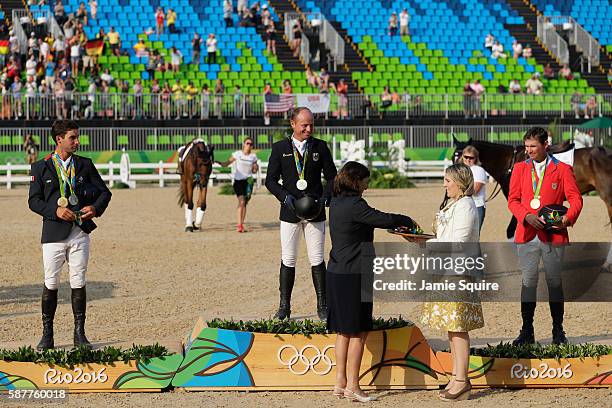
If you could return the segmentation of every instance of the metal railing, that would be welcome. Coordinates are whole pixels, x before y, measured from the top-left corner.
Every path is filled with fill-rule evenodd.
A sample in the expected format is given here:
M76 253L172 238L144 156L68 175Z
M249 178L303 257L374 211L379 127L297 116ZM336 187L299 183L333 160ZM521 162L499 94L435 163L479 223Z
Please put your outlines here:
M250 137L254 142L254 148L267 154L273 143L290 135L290 128L282 127L223 127L213 128L197 127L175 128L96 128L83 127L79 129L80 143L79 150L87 152L128 150L133 151L173 151L196 138L201 138L219 150L240 150L245 137ZM389 141L403 140L407 149L430 148L453 149L452 134L462 141L473 140L481 140L514 145L522 145L524 132L529 128L537 125L493 125L491 126L372 126L350 127L316 127L314 136L327 141L335 159L340 159L339 146L342 141L363 140L364 144L375 151L387 149ZM51 139L50 127L44 128L0 128L0 150L3 162L10 162L15 164L24 163L23 142L26 135L31 135L39 147L39 151L43 154L55 149L55 142ZM573 139L576 127L572 125L558 125L553 136L554 143ZM604 129L593 132L593 145L598 146L603 144L612 137L612 129ZM548 127L545 123L537 126Z
M26 55L27 55L28 45L27 41L28 37L25 32L22 25L22 18L27 19L28 23L31 21L26 9L14 9L12 12L12 22L13 26L20 48L20 53Z
M554 16L551 21L556 26L561 26L562 30L567 32L570 45L575 45L578 51L582 53L586 58L588 65L588 71L590 74L592 66L599 66L600 52L600 43L573 18L570 16Z
M554 54L561 64L569 64L569 50L567 42L557 33L555 26L549 16L537 16L537 36L548 49Z
M145 94L75 93L66 91L62 94L19 94L7 93L0 98L0 120L23 119L54 119L58 118L131 120L152 119L156 120L230 118L262 118L266 112L266 103L264 94L202 94L189 95L185 92L178 94ZM332 92L329 96L329 106L325 112L315 114L320 117L356 118L401 117L407 119L423 117L460 117L483 118L509 116L524 118L545 115L556 115L562 118L571 116L592 117L612 114L612 94L581 95L577 94L484 94L479 97L467 96L459 94L395 94L390 101L378 94L349 94L345 99ZM286 106L285 112L275 112L268 107L268 115L285 115L303 99L294 94L292 103Z
M325 45L333 59L334 71L336 71L338 65L344 64L345 52L345 45L344 41L328 20L326 20L324 15L320 13L299 13L292 12L284 14L284 20L285 36L289 41L293 41L294 37L293 32L293 25L299 20L303 27L313 28L318 27L319 35L319 41ZM302 48L302 56L305 63L309 64L311 59L308 41L304 32L302 34L302 44L307 43L306 49ZM322 67L325 61L319 61Z

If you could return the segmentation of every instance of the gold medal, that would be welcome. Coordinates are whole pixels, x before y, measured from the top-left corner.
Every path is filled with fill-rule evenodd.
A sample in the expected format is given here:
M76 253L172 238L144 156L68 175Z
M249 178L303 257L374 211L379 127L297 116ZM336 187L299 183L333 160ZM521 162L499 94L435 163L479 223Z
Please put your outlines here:
M68 206L68 199L67 199L64 197L59 197L57 201L57 205L60 207L65 208Z
M536 210L540 207L541 203L539 199L537 198L535 198L530 201L530 207L535 210Z

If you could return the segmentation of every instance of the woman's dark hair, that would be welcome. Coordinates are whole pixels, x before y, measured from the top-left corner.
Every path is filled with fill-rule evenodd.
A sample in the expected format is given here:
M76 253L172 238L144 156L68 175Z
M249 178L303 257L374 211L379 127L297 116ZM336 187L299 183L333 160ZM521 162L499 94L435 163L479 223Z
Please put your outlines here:
M538 141L542 144L546 144L545 143L548 139L548 134L547 130L541 127L531 127L525 134L523 138L524 141L528 139L533 139Z
M352 196L356 196L360 195L361 191L360 185L361 181L369 177L370 177L370 172L367 167L360 163L353 161L349 161L343 166L334 179L333 190L333 196L347 195Z

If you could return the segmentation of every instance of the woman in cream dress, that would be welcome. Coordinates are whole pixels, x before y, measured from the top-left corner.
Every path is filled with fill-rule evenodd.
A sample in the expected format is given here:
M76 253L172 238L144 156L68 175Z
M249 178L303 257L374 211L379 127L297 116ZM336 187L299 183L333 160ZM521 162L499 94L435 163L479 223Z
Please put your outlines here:
M477 296L468 296L460 302L452 301L424 302L421 322L437 330L447 331L453 360L453 377L445 389L440 394L441 399L451 401L469 398L469 393L471 386L467 377L470 344L468 331L484 327L482 308ZM448 199L443 202L440 212L436 215L435 226L436 238L427 242L453 242L458 243L479 241L479 222L477 210L473 199L474 185L472 173L469 167L463 164L455 164L446 169L444 180L444 185ZM470 279L470 277L459 274L454 277L443 276L445 278Z

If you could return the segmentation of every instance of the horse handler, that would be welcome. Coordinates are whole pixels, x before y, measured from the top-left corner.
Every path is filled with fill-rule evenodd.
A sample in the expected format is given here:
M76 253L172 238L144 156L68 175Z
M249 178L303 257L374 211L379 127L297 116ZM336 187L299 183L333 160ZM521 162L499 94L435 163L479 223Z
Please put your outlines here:
M583 206L583 201L571 167L547 154L548 136L546 129L535 127L528 130L524 137L525 150L530 159L515 165L511 176L508 200L508 207L517 220L517 226L515 237L522 276L521 303L522 327L519 336L513 341L515 345L535 343L533 322L536 305L539 263L541 258L544 265L549 295L549 306L553 324L552 333L552 341L555 345L569 342L563 330L564 298L561 276L562 262L565 245L569 244L568 227L575 224ZM552 206L564 211L562 204L566 199L569 203L570 207L562 217L553 225L545 223L546 209Z
M295 205L302 197L308 202L329 206L334 179L337 173L330 151L325 141L312 137L314 131L313 114L308 108L298 107L292 113L290 123L294 133L291 137L274 143L267 168L266 187L281 202L280 213L281 262L280 269L280 305L275 317L279 319L290 318L291 310L290 303L295 277L295 267L300 234L305 236L308 254L317 300L317 315L323 321L327 315L325 280L326 267L324 261L325 222L326 216L324 208L319 208L314 217L297 217ZM327 183L324 190L321 180L321 172ZM282 184L278 182L282 176Z
M42 244L44 275L42 303L43 337L37 346L39 350L54 348L53 329L53 322L57 306L57 296L60 273L65 262L68 262L71 291L71 300L74 319L74 346L92 347L85 335L86 303L85 277L89 256L90 233L97 227L91 218L101 216L110 202L111 194L91 160L74 154L79 145L78 126L74 121L66 120L54 121L51 130L51 134L57 145L55 151L32 165L28 204L30 209L43 217Z

